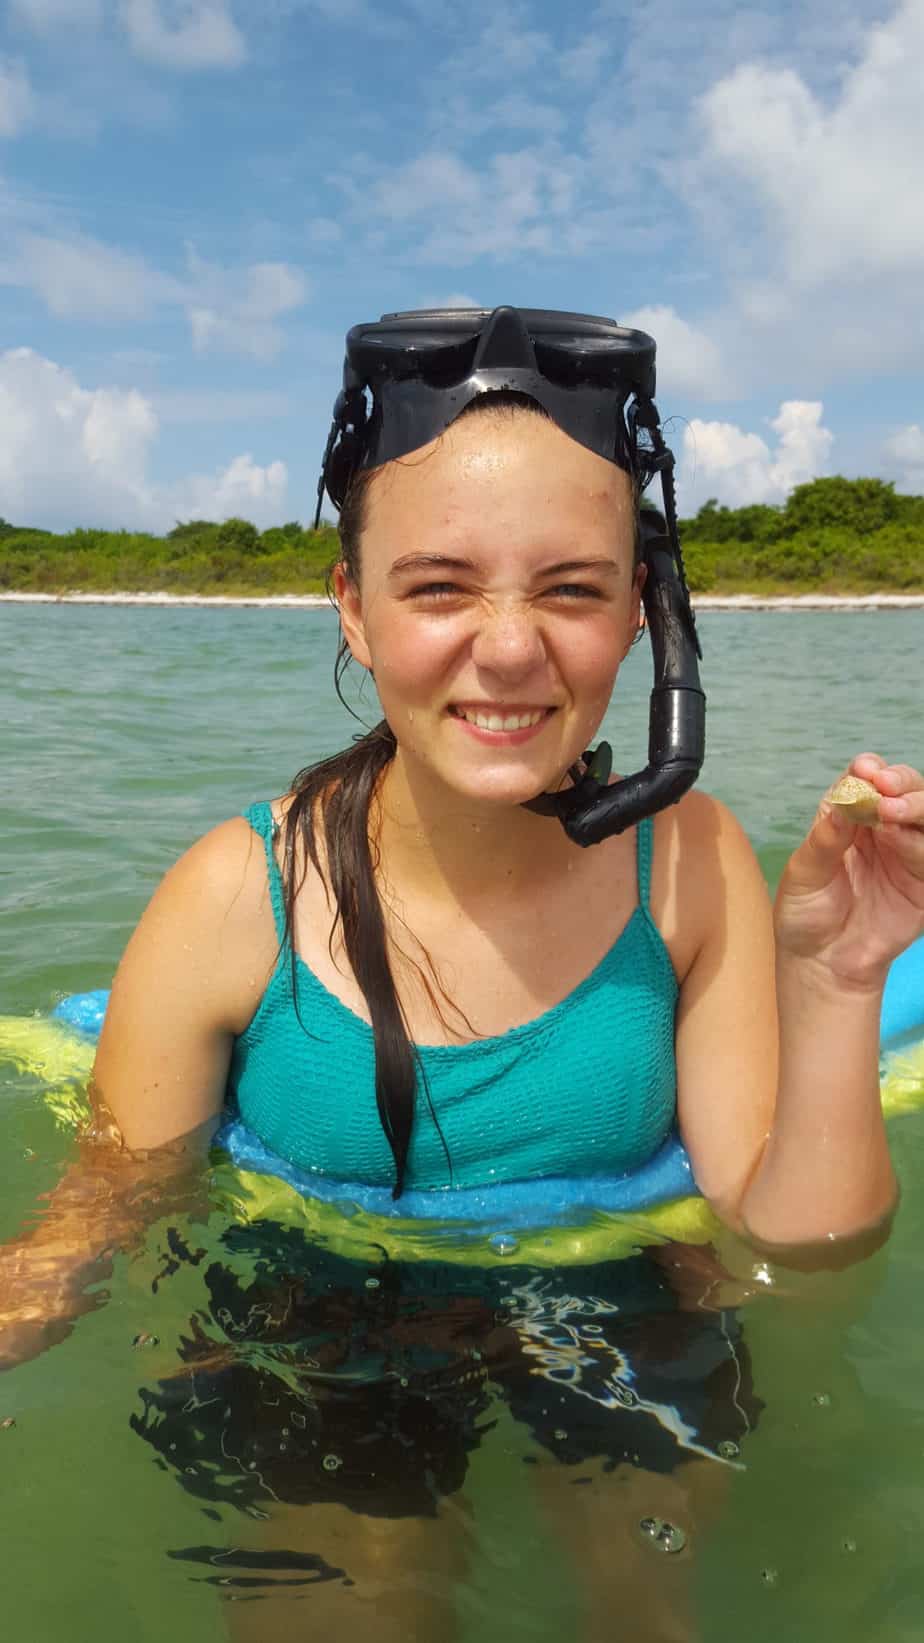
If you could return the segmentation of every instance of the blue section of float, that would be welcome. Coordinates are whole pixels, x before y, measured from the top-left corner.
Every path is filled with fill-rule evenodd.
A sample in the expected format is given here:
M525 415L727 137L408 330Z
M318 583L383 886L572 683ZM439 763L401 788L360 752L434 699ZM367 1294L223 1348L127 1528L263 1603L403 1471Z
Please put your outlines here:
M689 1161L680 1139L673 1134L655 1156L638 1171L620 1177L552 1178L500 1184L477 1189L409 1190L395 1204L389 1189L335 1180L301 1170L272 1153L239 1120L228 1117L215 1137L238 1168L277 1176L297 1190L349 1212L361 1209L382 1216L479 1223L488 1220L512 1230L545 1225L574 1224L575 1219L594 1211L626 1213L697 1193ZM922 937L893 963L885 991L881 1020L881 1043L887 1050L924 1035L924 941ZM65 998L52 1012L54 1018L87 1038L98 1038L110 994L102 989Z
M51 1012L52 1018L59 1021L82 1035L95 1041L100 1035L109 997L109 989L99 989L94 991L72 995L63 999Z
M924 938L923 936L893 962L887 980L881 1017L881 1042L884 1049L894 1048L903 1043L924 1036Z
M550 1177L464 1189L406 1190L397 1202L392 1199L391 1189L335 1180L297 1168L270 1152L238 1119L227 1119L215 1137L239 1169L276 1175L300 1192L350 1212L360 1208L378 1216L501 1225L508 1231L543 1226L570 1225L591 1211L626 1212L691 1195L697 1192L687 1154L679 1138L672 1135L653 1158L632 1174L575 1179Z

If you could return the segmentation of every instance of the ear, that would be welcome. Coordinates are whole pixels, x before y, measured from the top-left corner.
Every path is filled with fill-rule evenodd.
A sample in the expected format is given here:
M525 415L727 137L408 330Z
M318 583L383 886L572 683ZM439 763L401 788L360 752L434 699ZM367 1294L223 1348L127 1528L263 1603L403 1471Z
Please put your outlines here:
M357 584L349 574L343 563L339 562L334 568L332 582L343 633L354 659L362 666L372 671L372 659L366 639L362 613L360 592Z
M635 569L630 600L630 605L625 646L621 660L625 659L629 649L639 636L644 626L644 617L642 609L641 597L648 573L648 567L643 560Z

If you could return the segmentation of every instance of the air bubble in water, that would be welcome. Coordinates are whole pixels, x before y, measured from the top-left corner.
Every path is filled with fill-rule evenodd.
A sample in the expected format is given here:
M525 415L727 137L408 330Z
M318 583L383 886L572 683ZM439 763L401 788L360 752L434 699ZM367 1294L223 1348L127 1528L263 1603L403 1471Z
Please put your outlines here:
M686 1533L681 1527L656 1517L645 1517L640 1522L639 1527L645 1539L658 1549L666 1553L680 1553L688 1543Z
M832 1399L829 1393L821 1392L813 1395L812 1400L813 1404L818 1407L830 1407Z
M554 1437L556 1441L562 1442L566 1440L568 1436L567 1431L561 1428L557 1428L554 1432Z
M511 1233L497 1233L490 1236L488 1242L493 1251L499 1255L503 1256L515 1254L519 1247L518 1241Z
M842 1549L845 1553L852 1554L857 1551L857 1544L853 1539L848 1537L843 1540L842 1545Z
M777 1569L772 1567L767 1567L761 1570L761 1580L767 1586L774 1586L778 1583L779 1573Z
M329 1472L336 1472L343 1465L341 1457L333 1453L329 1453L323 1457L322 1465L325 1470Z
M717 1446L717 1452L720 1457L726 1459L731 1459L737 1457L740 1452L739 1445L732 1439L720 1441Z
M365 1281L365 1287L369 1290L374 1290L380 1288L380 1279L373 1277L368 1277Z

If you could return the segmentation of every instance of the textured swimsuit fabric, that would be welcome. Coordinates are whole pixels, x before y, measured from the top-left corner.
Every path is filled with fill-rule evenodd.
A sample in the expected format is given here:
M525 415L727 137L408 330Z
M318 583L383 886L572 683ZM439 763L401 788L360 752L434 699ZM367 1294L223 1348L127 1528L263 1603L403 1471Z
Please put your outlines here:
M637 827L638 906L604 958L567 998L535 1019L500 1035L460 1045L418 1047L421 1070L447 1146L441 1140L419 1079L407 1185L419 1188L470 1187L553 1175L617 1174L637 1168L656 1152L674 1123L676 1103L674 1032L678 989L670 957L648 909L653 827L650 818ZM245 1123L273 1152L303 1169L336 1178L390 1187L394 1178L394 1162L376 1110L373 1036L370 1026L332 994L299 957L295 962L297 1003L293 996L291 954L283 949L255 1016L233 1049L227 1097ZM284 936L283 884L273 848L274 824L269 803L257 803L245 815L265 847L271 899L280 942Z

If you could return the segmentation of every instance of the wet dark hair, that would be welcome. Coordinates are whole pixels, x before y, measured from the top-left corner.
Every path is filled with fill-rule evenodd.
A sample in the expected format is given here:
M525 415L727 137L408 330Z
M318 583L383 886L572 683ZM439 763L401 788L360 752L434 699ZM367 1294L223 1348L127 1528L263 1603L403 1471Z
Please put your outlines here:
M329 892L335 908L328 944L332 957L338 924L348 962L368 1006L374 1040L376 1101L379 1117L395 1161L394 1199L403 1192L413 1125L418 1075L446 1154L451 1180L451 1160L430 1096L419 1055L409 1033L390 964L384 915L376 880L380 863L375 802L381 778L396 751L396 737L384 718L347 748L300 771L292 783L293 799L283 824L284 943L291 958L293 998L298 1009L294 944L294 908L309 862L322 874L316 826L323 828ZM340 561L348 578L358 587L360 578L360 542L365 524L369 491L379 469L356 471L346 494L339 516ZM541 405L515 392L482 395L469 403L456 420L476 414L532 414L551 420ZM411 960L438 1012L438 992L475 1036L460 1008L447 999L431 961L425 954L428 970ZM335 688L342 701L342 680L352 655L342 632L335 664ZM633 562L639 561L640 541L636 525ZM303 870L298 872L299 840L303 847Z

